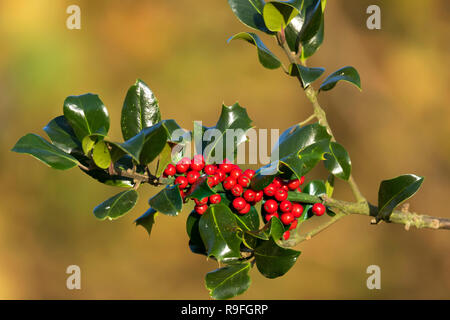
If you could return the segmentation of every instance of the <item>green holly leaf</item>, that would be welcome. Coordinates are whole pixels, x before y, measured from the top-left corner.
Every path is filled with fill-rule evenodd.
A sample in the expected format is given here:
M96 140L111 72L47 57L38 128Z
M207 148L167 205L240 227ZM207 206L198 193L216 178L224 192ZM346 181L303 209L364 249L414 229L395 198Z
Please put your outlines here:
M231 160L236 158L238 146L247 140L246 134L249 129L253 127L252 121L249 117L245 108L244 108L237 103L232 106L227 106L223 105L221 114L217 123L214 127L199 126L196 121L194 124L194 133L193 133L196 149L198 153L203 154L207 163L220 163L223 159L227 158Z
M52 143L54 145L66 153L70 153L74 150L82 148L81 147L80 141L79 141L70 125L67 121L64 116L59 116L50 121L43 129L46 132Z
M182 208L183 201L178 186L167 186L157 194L150 199L149 202L150 206L155 210L166 215L177 216L181 212Z
M63 108L64 116L74 131L79 140L82 141L84 137L92 135L105 136L107 135L109 129L110 123L108 112L102 101L99 99L98 95L90 94L85 94L78 96L70 96L65 99Z
M319 0L305 0L303 6L298 15L294 17L286 28L285 32L287 44L291 50L297 53L299 52L300 47L306 47L309 52L307 54L311 54L317 50L323 40L323 14L324 8L323 3Z
M254 231L259 229L260 221L259 215L255 207L253 206L252 205L250 210L247 214L243 215L237 215L235 216L238 224L241 229L245 231Z
M207 289L208 289L212 298L217 299L228 299L239 295L245 292L249 287L251 282L249 274L251 267L250 263L242 263L240 264L235 264L226 266L207 273L205 280Z
M351 83L357 87L361 92L361 82L360 77L357 71L354 67L345 67L340 69L328 76L320 86L319 91L327 91L333 89L339 81L345 81Z
M320 161L324 159L324 153L328 150L328 146L331 140L331 136L327 132L326 128L316 123L302 127L295 125L287 130L281 135L277 144L272 150L271 159L272 163L278 162L289 168L297 177L299 179L311 170Z
M92 155L94 162L99 168L106 169L110 166L111 162L111 155L108 148L107 144L103 141L99 141L94 145Z
M337 177L347 181L350 176L352 167L350 158L347 152L343 146L335 142L331 142L329 146L329 152L325 154L325 159L324 164L326 169L332 174Z
M130 87L125 98L121 115L121 127L124 140L128 140L140 133L145 128L150 127L161 121L161 115L158 101L153 93L147 85L143 81L138 79L134 85Z
M322 44L324 40L324 35L325 25L324 16L322 15L321 21L319 29L315 35L311 38L308 40L304 41L303 40L301 44L302 46L301 58L303 61L310 57L319 49Z
M289 1L272 1L266 3L263 9L263 18L266 25L269 30L275 32L281 31L281 30L286 28L286 27L294 17L298 15L302 4L302 0L293 0Z
M377 220L383 220L389 223L389 219L394 209L403 202L413 196L419 189L423 183L424 177L417 176L412 174L405 174L390 180L385 180L381 182L378 195L378 209Z
M266 68L271 69L276 69L281 66L281 62L266 46L261 40L258 35L252 33L242 32L231 37L228 41L229 42L233 40L240 39L245 41L256 46L259 60L262 65Z
M162 176L164 171L169 164L172 163L172 148L170 144L171 143L166 143L164 147L159 156L159 160L157 169L156 173L156 177L158 177L158 178Z
M264 0L228 0L228 4L229 4L233 12L241 22L248 26L248 27L268 33L271 33L265 25L262 13L265 2Z
M130 155L133 159L139 163L140 154L144 145L145 139L145 133L146 132L142 131L135 136L122 143L112 142L108 141L108 143L112 148L112 153L115 154L115 158L120 158L126 154ZM113 150L117 148L119 150Z
M158 212L152 208L149 208L145 213L134 221L136 225L136 226L140 226L144 227L150 237L152 230L152 229L155 223L155 220L158 214Z
M308 87L315 81L324 73L325 69L321 68L311 68L305 67L299 64L292 64L290 65L289 74L292 76L299 78L303 88L307 88Z
M66 170L74 167L78 165L79 163L77 159L47 141L43 138L38 135L34 134L28 134L19 139L19 140L12 149L11 151L25 154L29 154L37 159L41 161L50 167L60 170Z
M235 260L240 258L240 245L242 240L237 236L238 226L235 216L232 212L229 207L222 204L210 205L208 209L201 217L199 223L199 229L202 240L206 247L208 256L213 256L220 261Z
M256 248L254 253L255 257L256 265L260 273L266 277L271 279L279 277L287 273L290 269L295 263L297 259L301 252L290 249L286 249L279 246L276 243L273 239L270 239L266 241L261 241L260 245Z
M204 176L201 177L194 183L186 194L186 198L193 199L202 199L210 196L216 194L216 192L211 189L207 182L208 177L204 175Z
M201 237L199 227L199 223L201 216L194 211L192 211L188 217L186 221L186 229L189 239L189 246L190 250L194 253L203 255L207 256L207 252L205 246Z
M138 195L137 191L133 189L129 189L118 194L110 198L94 208L94 214L98 219L103 220L107 218L111 220L117 219L121 217L132 209L135 205L138 199Z

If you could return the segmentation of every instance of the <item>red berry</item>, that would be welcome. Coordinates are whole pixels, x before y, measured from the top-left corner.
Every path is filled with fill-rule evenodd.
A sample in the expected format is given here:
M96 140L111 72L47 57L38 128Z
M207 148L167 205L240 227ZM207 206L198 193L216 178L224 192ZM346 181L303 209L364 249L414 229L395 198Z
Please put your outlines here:
M286 212L291 212L293 207L292 204L289 200L286 200L282 201L279 205L280 210L285 213Z
M303 184L305 180L305 176L302 176L300 179L300 185L302 185Z
M211 187L213 187L217 185L218 183L218 178L215 176L211 176L207 178L207 184Z
M204 168L204 164L202 163L197 163L193 162L190 164L190 168L191 170L200 171Z
M188 180L187 178L183 176L180 176L175 179L175 184L178 184L180 189L182 189L186 188L188 184Z
M294 220L291 224L289 228L289 230L295 229L296 228L298 224L298 220Z
M199 179L200 175L201 174L197 171L192 170L187 173L186 177L189 184L193 184Z
M204 205L208 203L208 197L204 197L204 198L199 200L199 199L194 198L194 201L197 206Z
M207 211L208 207L205 203L204 205L197 206L195 207L195 211L200 215L202 215Z
M280 189L285 190L287 193L289 191L289 187L286 185L282 185Z
M244 198L240 197L238 197L233 200L232 204L235 209L239 211L243 209L246 205L247 204Z
M261 191L256 192L255 198L255 202L258 202L262 200L264 195L264 191L261 190Z
M176 171L176 167L172 164L169 164L164 171L164 175L167 176L171 176L175 175Z
M274 195L276 191L276 189L274 185L273 184L269 184L268 186L264 188L264 194L269 197L275 196Z
M312 212L317 216L321 216L325 213L326 209L324 205L320 203L315 203L312 208Z
M304 210L303 206L299 204L295 203L292 207L292 211L291 211L295 218L299 218L302 214Z
M242 195L243 191L243 187L241 185L237 184L231 189L231 191L232 195L236 197L238 197Z
M278 189L275 194L275 196L276 200L281 202L282 201L286 200L288 196L288 195L287 191L282 189Z
M276 212L278 208L278 204L275 200L269 199L271 200L267 200L264 204L264 206L263 206L265 211L270 214Z
M300 187L296 189L296 192L301 193L302 191Z
M281 222L282 220L283 224L288 225L292 222L293 222L295 218L294 217L292 213L283 213L281 216Z
M282 179L278 177L277 177L273 180L272 185L277 189L279 188L282 187L283 183Z
M251 207L249 203L246 203L246 204L243 209L238 211L238 213L242 215L246 214L250 211Z
M270 214L266 214L265 217L266 222L270 221L272 217L280 218L279 217L279 216L277 212Z
M242 174L242 170L239 168L235 168L230 172L229 177L231 177L235 179L239 179L237 178Z
M217 204L221 202L221 198L220 194L214 194L216 195L211 195L209 198L209 202L212 204Z
M230 173L233 170L234 166L233 164L229 163L223 163L219 165L219 168L226 173Z
M248 202L254 202L256 197L256 193L252 190L249 189L244 192L244 199Z
M226 173L222 170L220 169L216 171L215 175L217 175L219 179L219 182L221 182L225 180L226 178Z
M250 178L243 174L241 174L238 179L237 181L240 186L245 187L245 188L249 186L250 182Z
M287 232L286 230L283 234L283 238L284 240L288 240L290 236L290 234L289 229Z
M244 175L245 175L251 179L252 179L255 174L255 171L250 169L248 169L244 171Z
M298 179L294 179L296 180L291 180L289 181L287 187L288 185L289 190L292 190L293 191L297 189L300 185L300 180Z
M225 190L231 190L236 184L236 180L231 177L227 177L223 182L223 186Z
M189 170L190 165L188 164L182 163L178 163L176 166L176 172L180 174L184 173Z
M213 175L215 173L217 169L215 165L206 165L204 168L204 170L205 174L209 175Z

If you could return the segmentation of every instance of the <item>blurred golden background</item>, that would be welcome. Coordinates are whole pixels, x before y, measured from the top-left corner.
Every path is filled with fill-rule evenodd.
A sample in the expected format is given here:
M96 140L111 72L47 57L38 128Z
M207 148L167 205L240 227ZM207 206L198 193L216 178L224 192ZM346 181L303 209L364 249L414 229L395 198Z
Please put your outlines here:
M225 43L232 34L249 29L239 23L225 1L154 0L142 1L89 1L3 0L0 4L0 114L3 123L0 132L0 299L209 299L204 283L204 274L216 268L216 264L190 252L184 223L189 207L177 218L159 216L150 240L143 228L134 226L133 220L147 210L147 199L156 191L147 187L141 188L139 204L128 215L114 222L96 220L91 210L118 190L93 181L76 169L66 172L54 171L28 156L17 155L9 151L21 136L30 131L46 136L42 129L50 119L61 114L64 97L90 92L99 94L112 116L111 138L121 139L119 120L121 107L127 90L137 78L143 79L158 96L164 119L174 119L187 130L195 119L211 126L216 122L222 102L229 105L237 101L246 107L257 128L285 128L308 117L312 109L295 81L279 71L269 71L258 64L254 48L243 42ZM333 91L320 94L321 105L325 108L337 139L348 149L352 158L354 176L370 201L376 202L379 181L405 173L415 173L426 177L423 188L410 203L415 211L432 215L450 217L446 200L450 192L450 142L449 75L450 3L446 0L347 1L328 1L326 13L326 38L322 47L309 62L310 66L325 67L328 74L343 66L352 65L361 73L363 93L348 84L339 84ZM407 232L401 226L389 224L369 225L370 218L352 215L300 247L302 254L293 269L283 278L268 280L253 269L251 287L242 299L359 299L450 298L450 233L445 231L413 230ZM66 267L72 264L80 265L82 274L82 290L66 290ZM366 29L366 9L371 3L381 6L382 30ZM68 30L66 9L71 3L81 6L81 30ZM368 290L366 268L373 264L381 266L381 290ZM351 200L349 189L343 182L337 182L336 197ZM319 168L309 178L324 175ZM282 59L282 52L270 45ZM262 36L268 46L272 39Z

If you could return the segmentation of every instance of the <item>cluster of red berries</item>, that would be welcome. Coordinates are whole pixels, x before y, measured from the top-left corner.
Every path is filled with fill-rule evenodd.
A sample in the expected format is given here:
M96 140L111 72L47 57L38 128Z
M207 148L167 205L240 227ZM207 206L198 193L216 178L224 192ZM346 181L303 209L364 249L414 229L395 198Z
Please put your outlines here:
M249 213L252 206L263 199L263 191L255 191L249 188L251 180L255 174L255 171L249 169L244 171L236 165L227 160L222 163L217 165L211 164L206 165L202 155L195 155L192 160L188 158L183 158L175 165L169 164L164 172L164 176L176 176L175 182L179 187L183 199L187 191L204 174L208 176L207 181L208 185L212 188L222 183L223 189L229 192L233 199L231 203L232 208L239 214L243 215ZM196 204L195 211L201 215L207 210L209 204L215 204L220 203L222 199L220 194L215 194L211 196L203 199L194 199Z
M277 176L267 187L260 191L253 190L249 187L251 181L256 171L248 169L244 171L238 166L226 160L222 163L217 165L213 164L206 164L202 155L195 155L192 160L186 157L182 159L175 165L169 164L164 172L164 176L168 177L175 176L175 184L179 187L183 200L190 187L199 180L202 175L206 175L208 185L212 188L220 184L227 193L230 200L230 206L237 214L244 215L250 212L252 206L261 201L264 201L262 208L262 216L267 223L273 217L279 218L286 228L283 237L286 241L290 236L290 230L295 229L298 223L298 219L303 215L304 207L300 203L288 201L288 191L294 191L301 192L300 186L304 183L305 178L289 180L284 180ZM195 203L195 212L201 215L205 213L208 208L208 204L218 204L223 200L221 195L218 193L202 199L194 199ZM320 216L324 214L326 210L322 203L317 203L312 206L312 211L315 215Z
M290 230L295 229L298 224L298 220L302 215L304 211L304 208L301 203L288 201L288 191L302 192L300 187L304 182L305 178L304 176L300 179L284 180L277 176L270 185L263 189L265 201L262 207L262 215L267 223L273 217L278 217L287 229L283 234L283 237L286 241L290 236ZM325 213L325 208L322 203L317 203L312 206L312 212L319 217Z

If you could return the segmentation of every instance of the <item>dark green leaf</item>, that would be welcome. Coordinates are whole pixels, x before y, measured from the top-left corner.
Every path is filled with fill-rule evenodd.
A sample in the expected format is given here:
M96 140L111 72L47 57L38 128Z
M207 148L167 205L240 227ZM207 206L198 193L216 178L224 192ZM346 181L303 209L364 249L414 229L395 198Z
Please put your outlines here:
M259 60L262 65L266 68L271 69L276 69L280 67L281 63L279 59L269 50L261 40L258 35L252 33L242 32L231 37L228 41L229 42L233 40L238 39L244 40L256 46Z
M161 153L166 145L167 141L172 141L172 134L177 130L183 131L174 120L164 120L154 125L143 130L145 138L144 144L140 156L140 164L145 165L151 162L157 158Z
M393 210L404 201L413 196L419 189L423 182L424 178L422 177L411 174L403 175L393 179L381 181L378 197L378 209L377 220L383 220L388 222Z
M19 139L19 140L13 148L12 151L19 153L29 154L41 161L47 165L55 169L62 170L66 170L75 167L80 163L74 157L66 153L44 139L38 135L34 134L28 134Z
M207 273L205 280L207 289L210 291L210 296L215 299L228 299L239 295L245 292L249 288L251 280L250 281L249 272L252 266L248 263L244 263L240 264L235 264L223 267Z
M207 176L202 176L192 185L190 189L186 195L186 198L193 199L202 199L210 196L216 194L209 186L207 182Z
M229 5L234 13L240 21L251 28L265 32L270 34L270 32L264 24L264 20L262 14L263 8L265 4L264 0L228 0Z
M324 7L319 0L305 0L302 9L298 15L294 17L286 28L285 33L286 37L286 41L291 50L297 53L299 52L300 46L304 47L308 54L311 55L318 49L323 40L323 11Z
M152 208L161 213L172 216L176 216L181 212L183 203L181 195L178 186L168 186L162 190L157 194L150 199L149 203Z
M320 180L315 180L308 182L303 188L303 193L307 193L307 194L315 196L319 196L325 194L326 194L326 187L324 181Z
M270 184L278 173L277 166L269 164L257 170L254 176L251 180L251 189L257 191L263 190L266 187Z
M65 118L73 129L79 140L82 141L85 136L96 134L102 136L106 136L109 130L110 122L108 112L102 101L99 99L98 95L90 94L84 94L86 95L74 96L70 96L65 99L63 109Z
M252 121L249 117L245 108L244 108L237 103L232 106L222 106L222 111L219 119L215 127L200 127L194 123L194 138L197 152L203 154L207 163L220 163L223 159L227 158L231 160L236 158L238 146L247 140L246 134L249 129L252 128Z
M172 164L172 149L170 145L170 143L166 143L166 144L163 149L159 156L159 160L158 167L156 173L156 177L160 177L162 176L165 169L171 162Z
M247 231L254 231L259 229L260 222L259 215L255 207L253 206L252 205L250 210L247 214L243 215L236 215L236 219L239 226L242 230Z
M325 26L324 17L322 14L322 17L319 29L317 33L310 39L302 42L302 47L301 60L305 60L310 57L319 49L322 44L324 40L324 32Z
M210 206L200 219L199 223L200 235L207 249L208 256L213 256L219 261L236 259L240 258L240 249L241 239L237 236L238 225L236 221L235 215L231 212L230 208L222 204L218 204Z
M118 194L110 198L94 208L94 214L98 219L103 220L107 218L113 220L121 217L132 209L135 205L138 198L138 194L136 190L132 189L129 189Z
M116 148L120 149L121 152L117 151L115 151L120 157L126 154L129 154L132 158L138 162L139 162L139 158L144 144L145 138L144 131L142 131L135 136L129 139L123 143L110 142L108 141L109 144L112 145L113 149Z
M289 72L291 76L294 76L299 78L302 84L303 88L306 88L315 81L324 73L325 69L321 68L311 68L305 67L299 64L291 64Z
M64 116L59 116L50 121L43 129L47 134L54 145L65 152L69 153L76 149L79 149L81 146L80 142Z
M345 67L340 69L328 76L320 86L319 91L327 91L333 89L339 81L346 81L351 83L361 90L361 84L360 77L356 69L352 67Z
M262 241L260 245L256 248L255 253L256 263L257 267L261 274L270 279L279 277L285 274L295 263L297 259L301 252L290 249L286 249L278 246L272 238L266 241Z
M329 152L325 154L325 159L324 164L327 170L334 175L344 180L348 180L350 176L351 172L351 161L349 156L347 152L343 146L335 142L331 142L329 146Z
M278 161L282 164L286 165L297 177L299 179L311 170L319 161L324 159L323 157L328 148L328 145L331 140L331 136L327 132L326 128L318 124L313 124L302 127L296 125L285 131L280 137L277 145L273 148L271 158L272 162Z
M205 246L201 237L199 227L199 223L201 216L194 211L192 211L188 217L186 221L186 229L189 239L189 247L193 253L204 255L207 255L207 252Z
M149 208L144 214L135 220L136 226L141 226L145 228L148 233L150 237L151 233L153 227L155 223L155 219L158 215L157 211L152 208Z
M135 84L130 87L125 98L121 116L121 127L124 140L128 140L140 133L144 128L152 126L161 121L161 116L158 101L148 86L141 80L137 80Z

